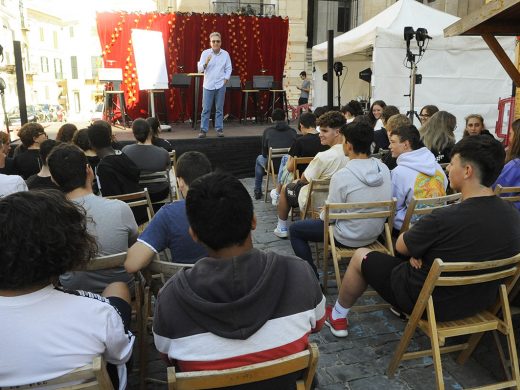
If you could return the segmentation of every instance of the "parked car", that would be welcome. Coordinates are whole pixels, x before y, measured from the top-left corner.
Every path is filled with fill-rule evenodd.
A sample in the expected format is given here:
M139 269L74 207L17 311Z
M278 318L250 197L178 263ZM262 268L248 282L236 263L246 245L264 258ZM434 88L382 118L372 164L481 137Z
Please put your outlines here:
M17 106L8 112L9 127L21 127L21 121L19 107ZM38 120L37 110L37 106L31 105L27 105L27 112L28 122L37 122Z

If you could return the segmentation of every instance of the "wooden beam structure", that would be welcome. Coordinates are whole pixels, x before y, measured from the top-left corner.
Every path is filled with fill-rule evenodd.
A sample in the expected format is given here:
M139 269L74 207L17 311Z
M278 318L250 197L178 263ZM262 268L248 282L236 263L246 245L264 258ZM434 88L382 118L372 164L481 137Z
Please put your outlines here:
M495 36L517 36L517 40L520 39L520 0L491 0L486 2L483 6L444 29L444 36L451 37L460 35L475 36L481 36L499 61L504 69L516 85L515 114L515 118L520 118L520 67L518 51L518 44L515 53L515 65L511 60L497 40Z

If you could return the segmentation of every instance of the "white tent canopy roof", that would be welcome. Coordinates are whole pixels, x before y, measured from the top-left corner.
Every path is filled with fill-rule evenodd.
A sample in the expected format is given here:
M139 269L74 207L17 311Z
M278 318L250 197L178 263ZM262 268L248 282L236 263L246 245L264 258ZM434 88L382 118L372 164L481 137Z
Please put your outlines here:
M383 30L387 33L401 35L403 34L404 27L411 25L410 21L413 20L412 27L415 29L419 27L426 28L431 37L439 36L443 37L443 29L448 26L456 22L459 18L424 5L414 0L399 0L399 1L359 26L339 36L334 39L334 57L337 58L362 51L373 46L379 31ZM314 62L327 60L327 41L313 47L312 52L312 56Z

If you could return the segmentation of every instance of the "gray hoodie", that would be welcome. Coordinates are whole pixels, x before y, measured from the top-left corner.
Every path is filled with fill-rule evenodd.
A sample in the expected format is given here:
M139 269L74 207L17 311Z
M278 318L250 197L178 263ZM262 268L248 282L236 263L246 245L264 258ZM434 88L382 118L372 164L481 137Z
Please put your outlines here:
M380 160L374 158L349 160L346 166L332 175L327 203L344 203L365 202L384 201L391 200L392 196L390 171ZM384 229L385 218L372 218L370 219L340 220L336 221L334 234L335 239L347 247L360 247L374 242ZM357 209L352 212L363 212L365 209Z

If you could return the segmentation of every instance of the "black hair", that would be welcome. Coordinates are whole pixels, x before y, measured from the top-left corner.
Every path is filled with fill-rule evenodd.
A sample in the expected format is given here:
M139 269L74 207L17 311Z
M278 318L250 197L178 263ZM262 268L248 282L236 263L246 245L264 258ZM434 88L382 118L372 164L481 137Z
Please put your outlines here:
M76 189L85 187L86 180L87 176L86 171L86 166L88 162L87 158L83 151L77 146L70 144L60 144L53 149L47 159L47 163L53 179L61 190L66 193L70 192Z
M413 125L409 125L405 126L402 126L392 130L391 135L398 135L400 142L408 141L412 150L416 150L422 147L423 145L420 139L420 134L417 128Z
M351 100L348 104L342 107L340 111L344 114L348 112L352 115L355 116L363 115L363 109L361 105L358 101L354 100Z
M55 146L59 144L60 143L55 140L49 139L47 139L40 144L40 147L39 152L40 158L43 164L46 165L47 158L50 153Z
M84 151L90 150L91 146L88 134L88 130L89 129L85 128L77 131L74 135L73 139L73 143L79 147Z
M390 105L386 105L388 106L384 107L382 113L381 118L384 123L386 123L390 117L391 117L394 115L400 114L399 110L396 106Z
M111 135L112 135L110 124L104 121L96 121L88 127L88 135L92 149L100 149L110 147L112 139Z
M485 135L477 135L479 136L466 137L460 140L452 149L451 156L452 157L458 154L462 162L472 164L478 171L478 175L480 178L480 183L489 188L496 180L503 168L505 159L505 152L501 143L493 138Z
M182 178L189 187L193 181L202 176L211 172L212 170L211 164L208 158L203 153L195 151L189 151L184 153L183 153L177 162L176 169L176 173L177 177Z
M278 108L274 110L272 114L272 120L275 121L284 121L285 119L285 111L282 109Z
M45 131L42 125L38 123L34 122L30 122L23 125L18 132L18 136L25 147L28 148L34 144L34 138L38 137L40 134L45 133Z
M146 120L150 126L152 133L154 137L157 137L160 131L160 124L159 120L155 117L147 117Z
M343 126L341 129L342 134L345 136L345 141L351 144L355 153L360 154L371 155L371 146L374 140L374 131L372 127L366 123L359 122L351 123Z
M318 119L318 124L321 128L321 126L337 129L341 128L346 122L346 120L344 116L341 112L337 111L329 111L324 114L320 117Z
M74 134L78 131L77 126L71 123L66 123L59 128L56 138L57 141L66 142L72 142Z
M315 128L316 126L316 115L312 113L309 112L305 112L300 115L299 121L300 125L306 128Z
M138 118L133 121L132 126L132 131L135 138L138 142L144 143L148 137L151 131L151 128L149 124L146 119L140 118Z
M317 119L318 119L324 114L329 111L327 106L319 106L321 107L317 107L314 111L314 113Z
M301 71L299 75L301 76L305 76L306 78L307 74L306 71L302 71L302 73Z
M242 245L250 234L253 217L253 204L250 194L238 179L228 174L216 172L205 175L195 180L191 185L186 198L186 209L189 222L192 229L200 241L213 250L217 250L237 245Z
M15 193L0 199L0 274L0 289L20 290L45 283L50 283L52 279L68 271L79 269L95 256L97 251L95 239L87 231L85 212L71 201L67 200L63 194L56 190L47 189L43 191L25 191Z

